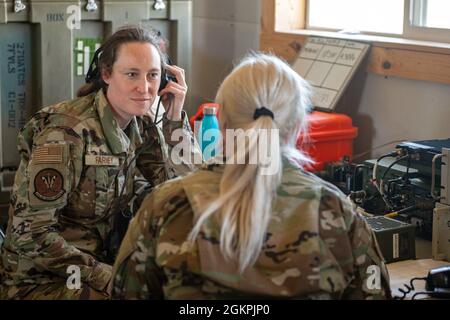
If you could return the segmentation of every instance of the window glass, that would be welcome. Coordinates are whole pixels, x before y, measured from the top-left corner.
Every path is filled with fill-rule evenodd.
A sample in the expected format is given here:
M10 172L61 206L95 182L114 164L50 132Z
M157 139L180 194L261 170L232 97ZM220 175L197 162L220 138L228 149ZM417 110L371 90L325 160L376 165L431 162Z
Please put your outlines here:
M383 33L394 34L403 34L404 0L342 0L338 1L334 0L308 0L308 27L312 29L316 28L354 31Z

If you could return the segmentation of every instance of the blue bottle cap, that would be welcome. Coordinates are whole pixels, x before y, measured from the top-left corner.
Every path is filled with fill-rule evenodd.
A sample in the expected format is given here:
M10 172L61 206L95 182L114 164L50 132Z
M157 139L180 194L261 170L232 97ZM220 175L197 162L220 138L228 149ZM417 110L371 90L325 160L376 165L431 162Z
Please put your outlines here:
M203 110L204 115L215 115L217 112L216 108L212 107L205 107Z

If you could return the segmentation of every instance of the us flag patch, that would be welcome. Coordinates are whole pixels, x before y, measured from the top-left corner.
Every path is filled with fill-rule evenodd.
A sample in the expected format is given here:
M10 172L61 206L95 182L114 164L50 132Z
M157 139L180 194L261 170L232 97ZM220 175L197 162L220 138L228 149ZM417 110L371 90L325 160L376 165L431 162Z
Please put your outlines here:
M58 164L63 162L63 146L61 145L47 145L43 146L37 146L33 153L33 160L35 164L47 164L51 163Z

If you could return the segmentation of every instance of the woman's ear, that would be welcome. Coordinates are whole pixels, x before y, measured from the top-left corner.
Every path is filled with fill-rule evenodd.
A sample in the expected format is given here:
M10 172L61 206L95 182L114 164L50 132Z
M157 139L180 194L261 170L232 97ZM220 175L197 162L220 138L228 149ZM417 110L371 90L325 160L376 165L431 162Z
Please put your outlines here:
M111 72L109 72L103 68L101 71L101 78L105 83L109 85L110 73Z
M219 128L223 135L224 134L226 133L227 126L227 123L223 118L219 120Z

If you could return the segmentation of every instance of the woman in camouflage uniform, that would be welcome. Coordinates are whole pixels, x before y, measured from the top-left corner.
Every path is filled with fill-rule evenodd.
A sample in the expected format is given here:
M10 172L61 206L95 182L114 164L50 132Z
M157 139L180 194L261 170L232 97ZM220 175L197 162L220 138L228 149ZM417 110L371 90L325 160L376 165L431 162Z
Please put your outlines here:
M120 229L126 228L127 218L133 210L130 205L143 191L168 179L194 169L193 165L184 163L175 166L168 154L177 141L171 141L171 134L180 129L182 136L193 143L193 153L197 150L183 108L187 88L183 69L165 64L166 59L159 46L161 39L151 32L138 27L125 27L110 36L96 53L92 67L87 77L87 84L78 91L79 98L44 108L35 114L19 134L20 165L16 175L10 206L8 228L1 254L2 285L0 289L0 299L104 299L108 297L106 289L111 277L111 266L120 242ZM163 117L162 131L153 121L148 112L159 93L167 110ZM161 75L165 68L177 78L160 89Z
M221 105L219 121L223 129L251 129L260 136L252 142L239 144L238 140L227 134L225 140L227 146L233 143L238 149L230 148L226 164L209 165L187 176L164 183L147 196L137 214L131 222L118 254L113 273L112 297L117 299L146 298L185 299L248 298L362 299L385 298L390 296L388 275L372 231L361 215L354 211L352 205L339 190L303 169L303 165L310 160L296 148L296 139L306 126L309 88L306 82L286 64L274 56L255 54L244 59L224 81L219 89L216 100ZM257 149L266 144L270 145L270 162L265 161ZM245 150L246 164L235 164L236 152ZM249 161L254 154L260 155L255 165Z

